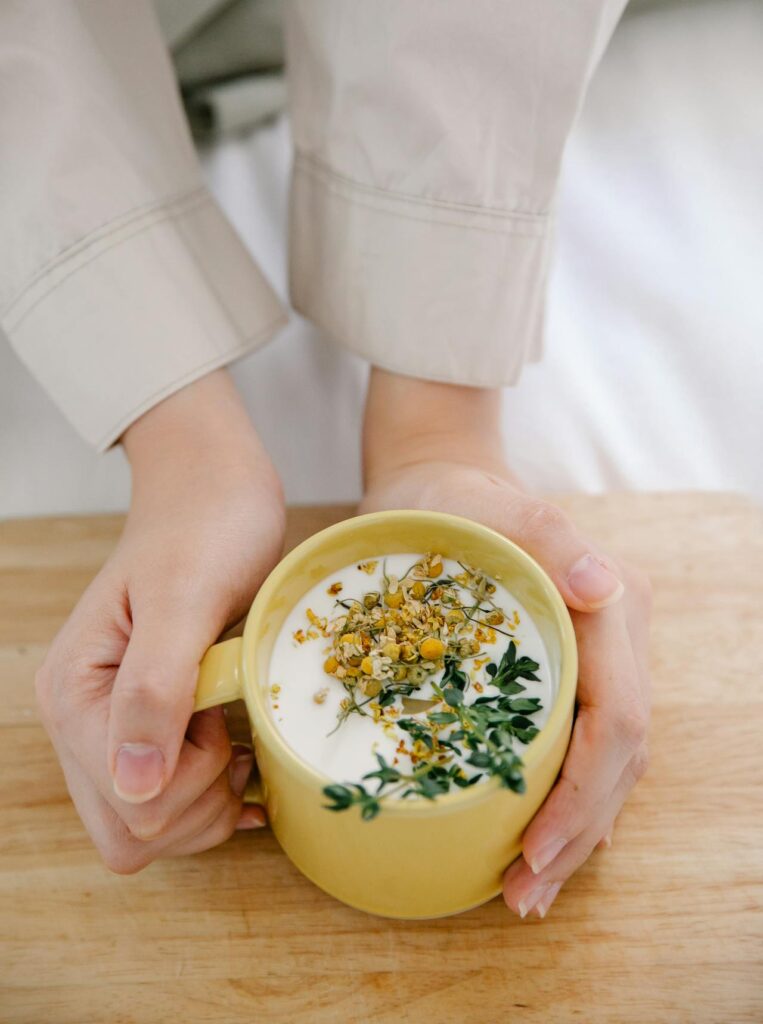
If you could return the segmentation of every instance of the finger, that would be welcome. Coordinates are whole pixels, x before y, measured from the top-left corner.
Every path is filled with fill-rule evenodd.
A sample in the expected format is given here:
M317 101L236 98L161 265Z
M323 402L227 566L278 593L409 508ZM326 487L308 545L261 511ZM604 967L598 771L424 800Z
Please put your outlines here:
M138 872L152 860L147 844L142 844L132 836L117 814L92 783L78 761L67 748L57 750L71 798L86 830L107 868L117 874L129 874Z
M153 857L170 857L200 852L225 841L235 829L242 812L242 798L253 765L254 755L250 748L239 747L234 749L234 755L228 768L209 789L158 842L150 843L150 851Z
M589 617L574 613L580 661L579 708L570 744L559 779L523 836L523 855L535 874L539 874L578 835L588 828L606 806L626 767L645 740L647 715L622 606L616 606Z
M245 747L235 747L230 762L202 795L167 829L159 836L143 843L153 857L164 855L165 851L191 842L197 836L205 832L222 817L238 820L241 813L243 795L254 761L253 750Z
M426 504L482 522L515 541L540 563L554 581L568 606L579 611L593 611L617 602L624 593L624 584L616 563L579 534L569 518L556 506L525 494L508 485L506 480L474 470L474 489L468 488L469 474L460 495L447 491L443 499L428 492Z
M641 571L631 569L628 574L628 583L625 594L624 605L626 616L626 624L631 641L634 658L641 684L645 706L648 710L651 704L651 686L649 670L649 639L651 607L652 603L651 586L648 576ZM596 846L595 850L606 851L612 847L617 817L611 823ZM646 758L644 753L644 768Z
M242 809L241 813L236 825L236 830L250 830L260 828L267 825L267 818L265 809L262 806L254 804L245 804Z
M59 733L59 743L66 743L70 754L78 761L101 795L111 806L135 837L144 840L161 836L209 787L231 761L231 747L222 708L213 708L194 714L191 718L173 776L166 788L156 797L140 804L125 801L116 794L108 767L106 740L106 721L100 706L80 712L76 725L63 728Z
M223 772L185 814L159 839L141 841L130 832L111 806L92 784L77 761L66 751L61 759L70 793L85 826L107 867L116 873L129 874L137 872L170 849L187 849L190 853L197 836L207 835L206 848L213 844L210 838L220 834L214 827L222 820L231 823L228 835L233 830L241 812L241 798L251 765L251 752L247 753L246 773L234 764Z
M628 584L624 604L626 612L626 622L642 687L642 692L648 709L651 705L651 683L649 667L649 645L652 599L652 592L649 577L643 571L631 569L628 574Z
M235 771L240 774L242 765L248 765L247 774L251 769L253 755L250 749L240 748L232 750L222 708L217 707L192 715L173 776L167 786L158 796L139 804L123 801L105 784L105 796L135 837L144 841L162 838L208 790L227 768L230 776L234 791L239 793L233 781Z
M114 682L109 711L107 758L115 792L123 801L140 803L153 799L166 787L174 772L192 711L199 663L203 653L208 624L193 614L179 615L173 608L168 612L158 601L133 609L134 620L132 633Z
M633 785L638 772L638 765L628 765L623 773L608 803L586 829L568 844L543 872L536 874L522 856L508 868L504 876L503 893L507 906L523 918L534 909L542 918L548 910L562 886L589 857L612 822Z
M224 736L216 740L214 752L202 752L189 741L185 743L180 755L176 771L168 787L157 797L143 804L129 804L112 797L108 799L135 838L145 841L164 840L170 834L176 835L175 825L187 819L187 814L226 772L232 792L241 799L254 762L254 755L250 748L235 746L232 750L224 723L219 723Z
M615 822L613 821L597 844L596 847L597 850L605 851L611 848L613 843L613 835Z
M224 842L237 830L252 830L262 828L267 824L265 809L257 804L242 805L240 801L234 808L225 807L220 815L204 829L182 841L169 844L162 850L161 857L172 857L200 853ZM233 788L239 796L243 796L252 766L254 756L248 751L248 764L244 767L244 754L239 760L240 770L233 769Z
M594 549L593 545L581 536L565 513L552 504L519 493L503 504L499 529L514 540L539 562L554 581L568 606L579 611L591 612L616 603L624 594L624 584L613 561Z
M203 830L180 842L166 846L161 853L162 858L190 855L203 852L225 842L236 830L240 814L240 807L225 807L215 819Z

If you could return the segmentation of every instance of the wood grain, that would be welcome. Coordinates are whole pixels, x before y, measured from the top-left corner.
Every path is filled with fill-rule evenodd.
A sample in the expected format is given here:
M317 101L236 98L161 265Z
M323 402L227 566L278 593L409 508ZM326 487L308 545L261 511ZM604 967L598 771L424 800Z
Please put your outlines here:
M210 1022L470 1022L759 1022L763 1020L762 911L763 856L761 630L762 516L746 499L727 495L612 495L559 499L586 532L651 572L656 591L652 659L655 686L651 770L624 808L611 850L597 854L566 886L545 922L519 922L497 901L457 918L416 924L375 919L342 906L312 886L287 862L269 833L237 835L221 848L193 858L157 863L136 877L114 877L101 866L69 801L59 768L34 711L32 677L46 646L110 551L121 527L120 517L11 521L0 524L0 1018L6 1024L154 1024L159 1021ZM291 511L289 545L351 511L324 507Z

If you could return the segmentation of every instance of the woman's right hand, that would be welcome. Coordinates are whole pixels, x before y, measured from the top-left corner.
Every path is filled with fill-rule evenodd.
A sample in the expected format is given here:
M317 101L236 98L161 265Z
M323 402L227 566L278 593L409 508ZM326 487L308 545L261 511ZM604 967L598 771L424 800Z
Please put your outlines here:
M119 873L133 873L157 858L197 852L225 841L236 828L265 824L263 808L242 806L242 794L252 766L252 752L243 747L232 751L221 708L192 714L198 666L205 651L226 627L243 617L262 581L280 556L285 522L281 486L225 371L217 371L161 402L129 428L122 440L133 471L133 497L124 532L115 551L89 587L55 639L36 680L40 713L60 760L73 801L106 866Z

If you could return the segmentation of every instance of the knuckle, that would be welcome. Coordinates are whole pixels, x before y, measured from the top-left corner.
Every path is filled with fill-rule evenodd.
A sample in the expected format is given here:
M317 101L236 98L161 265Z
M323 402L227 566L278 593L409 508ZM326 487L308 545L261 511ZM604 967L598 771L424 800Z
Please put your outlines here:
M165 812L152 810L141 811L131 813L125 824L131 836L143 843L159 838L167 829L170 823Z
M50 721L53 704L53 685L52 674L46 663L39 668L35 674L34 681L35 693L37 704L44 721Z
M51 732L63 733L79 724L81 712L100 694L94 684L93 669L86 656L53 657L49 654L36 673L34 681L37 705L44 725Z
M203 840L205 850L216 846L228 839L234 831L241 811L241 802L230 791L226 783L221 783L205 796L206 803L204 817L200 819L198 834Z
M634 703L620 712L617 717L616 722L617 733L627 749L637 751L647 739L648 721L648 715L646 709L642 705Z
M208 766L206 770L211 779L217 779L225 770L231 760L232 749L231 744L226 732L225 737L221 741L210 746L204 753L208 759Z
M149 861L143 853L132 846L126 841L115 836L111 836L98 844L99 852L104 863L108 870L115 874L122 875L134 874L146 867Z
M138 706L150 707L160 711L171 707L175 702L172 692L171 681L164 670L158 666L144 669L138 674L133 672L121 679L118 689L120 698L126 703L134 704Z
M571 526L569 519L563 511L556 506L540 500L533 499L525 503L520 518L520 535L533 541L549 535L570 530Z
M240 802L234 798L230 797L226 806L208 831L209 847L216 846L226 841L233 833L240 814Z
M72 663L60 665L52 661L49 655L35 673L34 682L37 705L44 724L49 728L60 731L69 719L69 703L65 694L74 692L70 684L75 683L79 677L79 665Z
M239 808L241 802L233 796L228 783L227 774L219 778L208 791L204 798L207 802L205 809L205 820L204 827L208 827L216 822L234 807Z
M43 677L35 680L37 702L42 722L48 731L52 733L64 733L71 720L71 709L67 700L56 686L52 673L47 670L41 670Z
M634 783L639 781L643 778L647 771L649 766L649 753L646 743L641 745L632 759L630 767L632 776Z

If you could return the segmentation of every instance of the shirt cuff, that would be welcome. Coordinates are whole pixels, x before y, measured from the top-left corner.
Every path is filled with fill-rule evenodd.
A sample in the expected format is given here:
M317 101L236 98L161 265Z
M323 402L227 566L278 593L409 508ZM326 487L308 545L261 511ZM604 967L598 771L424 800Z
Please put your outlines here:
M202 187L128 216L94 233L54 260L24 290L2 317L2 326L21 359L82 436L101 451L109 446L143 413L176 390L264 344L287 319L281 304L208 192Z
M550 215L497 210L429 200L388 192L347 180L304 154L297 154L291 190L290 289L293 306L345 347L382 368L405 375L463 385L493 387L515 384L525 363L538 360L542 353L543 309L551 247L552 228Z

